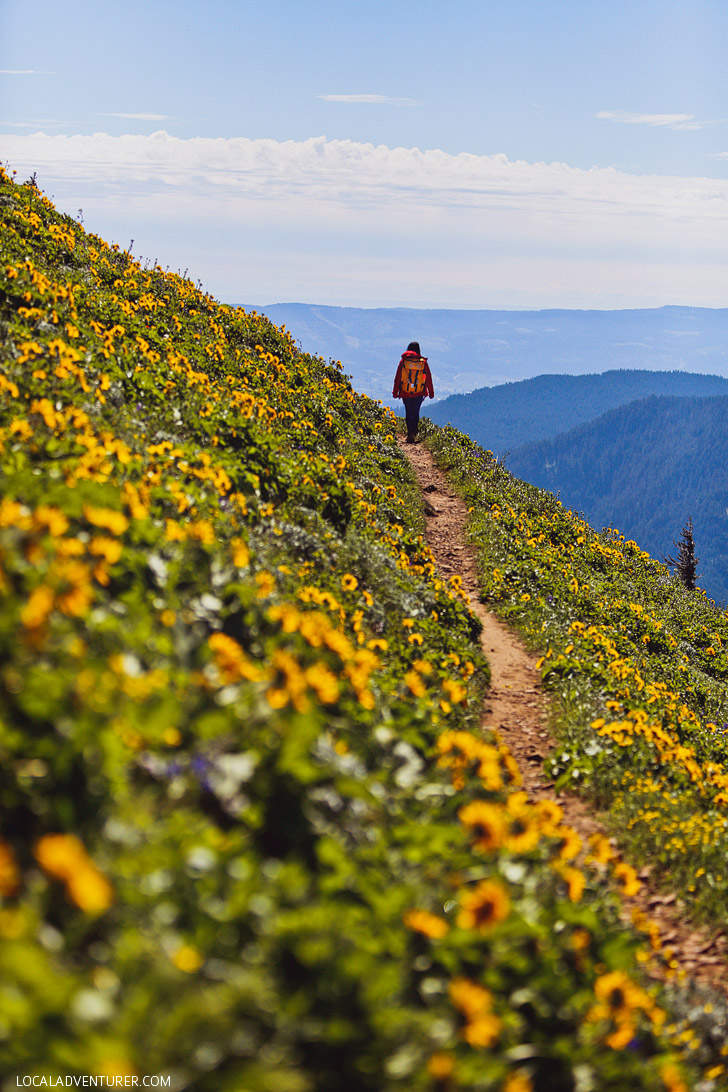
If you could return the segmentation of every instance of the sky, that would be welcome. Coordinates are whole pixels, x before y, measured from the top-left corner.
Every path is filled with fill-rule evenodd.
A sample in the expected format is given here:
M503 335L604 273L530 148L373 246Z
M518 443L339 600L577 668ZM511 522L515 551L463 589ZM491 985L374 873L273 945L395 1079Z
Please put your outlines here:
M196 280L224 302L259 305L294 302L357 306L485 308L728 306L728 109L725 58L728 41L728 4L723 0L380 0L306 0L33 0L0 0L0 158L21 182L32 174L61 211L82 219L87 230Z

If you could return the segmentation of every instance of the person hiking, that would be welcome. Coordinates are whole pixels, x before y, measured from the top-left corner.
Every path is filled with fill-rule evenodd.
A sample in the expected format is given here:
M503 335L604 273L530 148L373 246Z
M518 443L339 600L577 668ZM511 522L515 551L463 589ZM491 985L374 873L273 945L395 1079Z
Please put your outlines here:
M412 341L402 356L396 372L393 390L393 398L402 398L405 411L407 430L407 443L415 443L418 428L420 408L426 393L431 400L434 396L432 378L427 359L422 356L419 343Z

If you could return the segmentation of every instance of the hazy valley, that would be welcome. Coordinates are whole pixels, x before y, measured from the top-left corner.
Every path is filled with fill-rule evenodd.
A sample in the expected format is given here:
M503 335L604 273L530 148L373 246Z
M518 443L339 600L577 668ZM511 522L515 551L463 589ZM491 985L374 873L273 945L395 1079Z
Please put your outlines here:
M728 376L728 309L680 307L610 311L547 310L525 311L418 309L363 309L304 304L276 304L256 307L277 324L285 324L305 351L341 361L358 389L391 405L392 380L399 356L410 340L418 340L433 369L436 399L550 373L579 375L615 369L674 370Z

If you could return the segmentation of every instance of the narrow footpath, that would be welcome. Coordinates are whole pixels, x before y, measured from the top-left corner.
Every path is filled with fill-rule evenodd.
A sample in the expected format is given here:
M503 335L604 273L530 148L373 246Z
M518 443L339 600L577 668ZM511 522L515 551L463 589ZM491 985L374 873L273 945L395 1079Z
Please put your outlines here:
M483 625L481 643L491 669L491 683L484 708L483 727L496 730L519 765L524 789L533 800L553 799L562 807L565 822L575 830L585 843L596 832L606 835L606 825L588 803L573 794L555 793L553 783L544 776L543 761L554 744L547 724L548 706L535 656L528 652L518 636L484 607L479 598L476 555L466 538L467 508L435 466L430 452L420 443L409 445L400 437L400 443L415 472L424 498L427 522L426 541L444 578L458 574L470 599L471 609ZM707 984L728 995L728 937L723 931L697 927L686 917L684 905L675 892L667 893L654 882L649 866L638 873L643 887L636 897L624 898L623 919L629 921L635 908L659 928L663 953L669 953L672 970L687 979Z

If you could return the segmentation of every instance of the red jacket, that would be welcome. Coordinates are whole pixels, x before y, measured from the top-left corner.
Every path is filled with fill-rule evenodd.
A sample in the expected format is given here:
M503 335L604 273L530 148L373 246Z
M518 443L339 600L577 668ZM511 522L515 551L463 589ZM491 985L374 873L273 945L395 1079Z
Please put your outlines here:
M426 393L430 398L434 397L433 384L427 358L421 357L414 351L407 350L402 355L395 377L392 397L397 398L423 397ZM420 361L423 367L425 384L419 394L415 391L402 390L403 374L409 361Z

